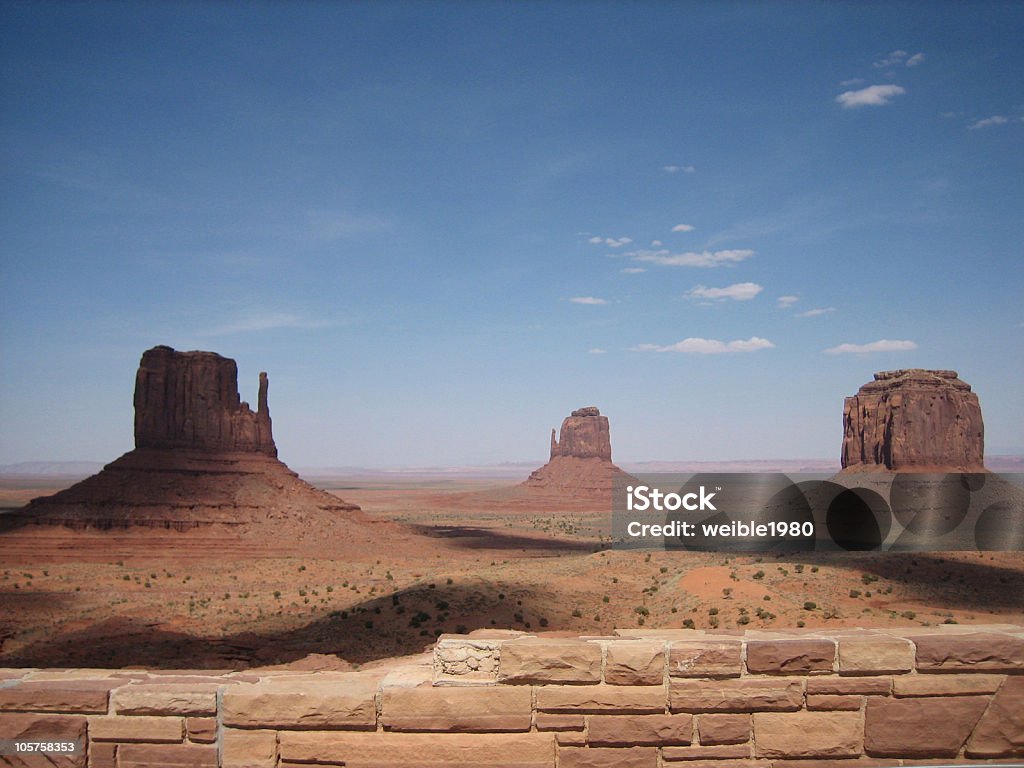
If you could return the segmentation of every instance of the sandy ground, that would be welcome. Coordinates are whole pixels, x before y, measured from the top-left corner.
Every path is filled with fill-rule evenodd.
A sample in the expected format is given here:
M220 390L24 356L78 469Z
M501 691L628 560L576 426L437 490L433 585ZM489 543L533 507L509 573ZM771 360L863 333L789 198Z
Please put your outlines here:
M1024 622L1024 553L734 555L713 553L609 551L607 545L608 513L595 504L572 504L522 495L499 483L443 483L348 484L330 489L362 506L369 521L327 538L310 535L299 545L288 535L239 536L209 528L190 531L78 532L67 529L24 530L0 538L0 666L129 666L233 668L272 663L294 663L311 654L327 654L331 665L342 667L420 651L439 634L488 627L595 635L630 627L740 628L933 625L943 623ZM0 491L0 498L40 495L41 491L22 487Z

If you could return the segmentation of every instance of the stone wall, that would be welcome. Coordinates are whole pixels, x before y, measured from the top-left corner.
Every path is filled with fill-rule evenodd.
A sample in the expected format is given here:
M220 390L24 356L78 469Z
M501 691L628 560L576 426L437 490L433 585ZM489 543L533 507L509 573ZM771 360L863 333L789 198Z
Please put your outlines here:
M431 653L350 672L259 670L229 673L122 670L0 670L0 739L80 740L85 746L79 754L47 763L0 757L7 764L137 768L144 766L294 767L491 766L565 768L725 768L907 765L936 760L963 763L1024 758L1024 627L1003 625L874 630L709 632L686 630L628 631L613 637L561 638L498 631L440 637Z

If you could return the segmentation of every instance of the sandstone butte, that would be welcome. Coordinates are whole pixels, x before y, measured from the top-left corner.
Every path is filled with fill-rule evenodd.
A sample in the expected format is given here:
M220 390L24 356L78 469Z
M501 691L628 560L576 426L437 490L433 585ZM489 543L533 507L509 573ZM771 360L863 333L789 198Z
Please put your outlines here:
M79 529L132 529L136 527L181 530L215 525L241 534L270 522L284 534L292 522L312 527L333 521L362 518L358 507L306 483L277 458L267 398L268 378L260 372L257 411L239 399L236 362L209 351L180 352L160 345L143 353L136 378L134 434L136 447L92 476L52 496L35 499L19 511L4 516L4 528L56 525Z
M572 411L571 415L563 420L557 438L553 428L551 434L549 462L533 472L523 484L524 488L567 494L609 494L616 476L626 477L625 473L612 463L609 422L607 417L601 415L597 407L589 406Z
M844 425L841 464L844 471L876 470L923 472L947 471L984 472L984 426L978 397L954 370L901 369L876 373L872 381L862 386L854 396L845 398L843 421Z

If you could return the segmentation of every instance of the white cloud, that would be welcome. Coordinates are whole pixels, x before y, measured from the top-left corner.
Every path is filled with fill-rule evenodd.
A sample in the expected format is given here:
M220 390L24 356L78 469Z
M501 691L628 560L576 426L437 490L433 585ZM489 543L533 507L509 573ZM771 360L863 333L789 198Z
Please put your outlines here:
M588 296L583 297L573 297L568 300L572 303L586 305L604 305L608 303L606 299Z
M691 165L666 165L662 169L668 173L677 173L681 172L688 173L694 173L696 170L695 166Z
M862 106L880 106L887 105L893 97L906 93L905 89L896 85L874 85L855 91L847 91L836 97L835 101L839 103L845 108L854 108Z
M686 224L679 224L672 227L671 232L689 232L694 230L694 226Z
M718 267L723 265L737 263L753 256L755 251L747 249L736 249L719 251L687 252L673 255L669 250L648 251L642 250L625 254L635 260L669 266Z
M709 288L702 285L697 286L686 293L686 298L698 298L716 300L722 300L729 299L739 301L744 301L753 299L763 290L763 286L750 282L732 284L723 288Z
M641 267L628 267L622 269L621 272L627 274L636 274L645 273L648 269Z
M607 350L602 348L592 348L588 350L588 354L593 354L598 355L607 353Z
M918 52L911 57L907 51L901 50L894 50L885 57L873 63L874 68L887 68L897 66L915 67L924 62L925 58L924 52Z
M908 54L905 50L894 50L885 57L873 63L874 68L884 68L893 66L898 64L902 64Z
M617 238L611 237L592 236L588 240L589 243L594 244L603 244L613 248L618 248L633 242L631 238L627 237L621 237Z
M652 240L651 242L651 246L654 247L661 247L663 244L663 242L659 240Z
M791 295L777 297L777 306L783 309L791 307L794 304L799 301L799 297Z
M827 307L825 308L814 308L798 314L797 317L806 317L808 318L822 315L836 311L834 307Z
M1008 123L1009 119L1002 115L993 115L993 116L983 119L978 120L969 126L969 129L976 129L988 127L995 125L1002 125Z
M632 348L632 351L647 352L673 352L685 354L699 354L704 355L749 352L772 348L776 345L766 339L754 336L749 339L726 342L720 340L695 337L690 337L671 345L662 346L653 344L641 344Z
M916 343L909 340L894 340L883 339L865 344L856 344L846 343L824 350L828 354L863 354L875 352L886 352L905 351L917 349Z
M327 327L329 323L322 321L303 319L293 314L280 312L255 313L231 322L200 332L199 336L218 336L242 333L257 332L286 328L299 329L311 329Z

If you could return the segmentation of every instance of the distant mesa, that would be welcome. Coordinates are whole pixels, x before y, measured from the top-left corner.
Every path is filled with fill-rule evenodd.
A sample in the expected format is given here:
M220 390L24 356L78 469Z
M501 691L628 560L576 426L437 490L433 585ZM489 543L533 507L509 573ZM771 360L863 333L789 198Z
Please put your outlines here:
M978 397L953 370L902 369L875 373L873 381L862 386L854 396L844 399L844 433L841 462L844 471L877 470L929 472L935 471L984 472L984 426Z
M528 488L574 492L610 492L615 475L625 475L611 460L611 443L608 417L601 415L597 407L589 406L572 411L571 415L564 419L558 434L552 428L549 462L531 474L523 485Z
M255 412L239 398L236 361L208 351L181 352L159 345L142 354L134 395L136 448L104 467L102 471L52 496L35 499L24 508L4 516L4 529L31 524L103 529L144 527L183 530L216 524L240 532L270 522L281 535L290 535L289 526L297 523L315 536L318 525L337 519L339 513L356 513L360 508L307 484L277 458L268 403L268 378L260 372L257 408Z

